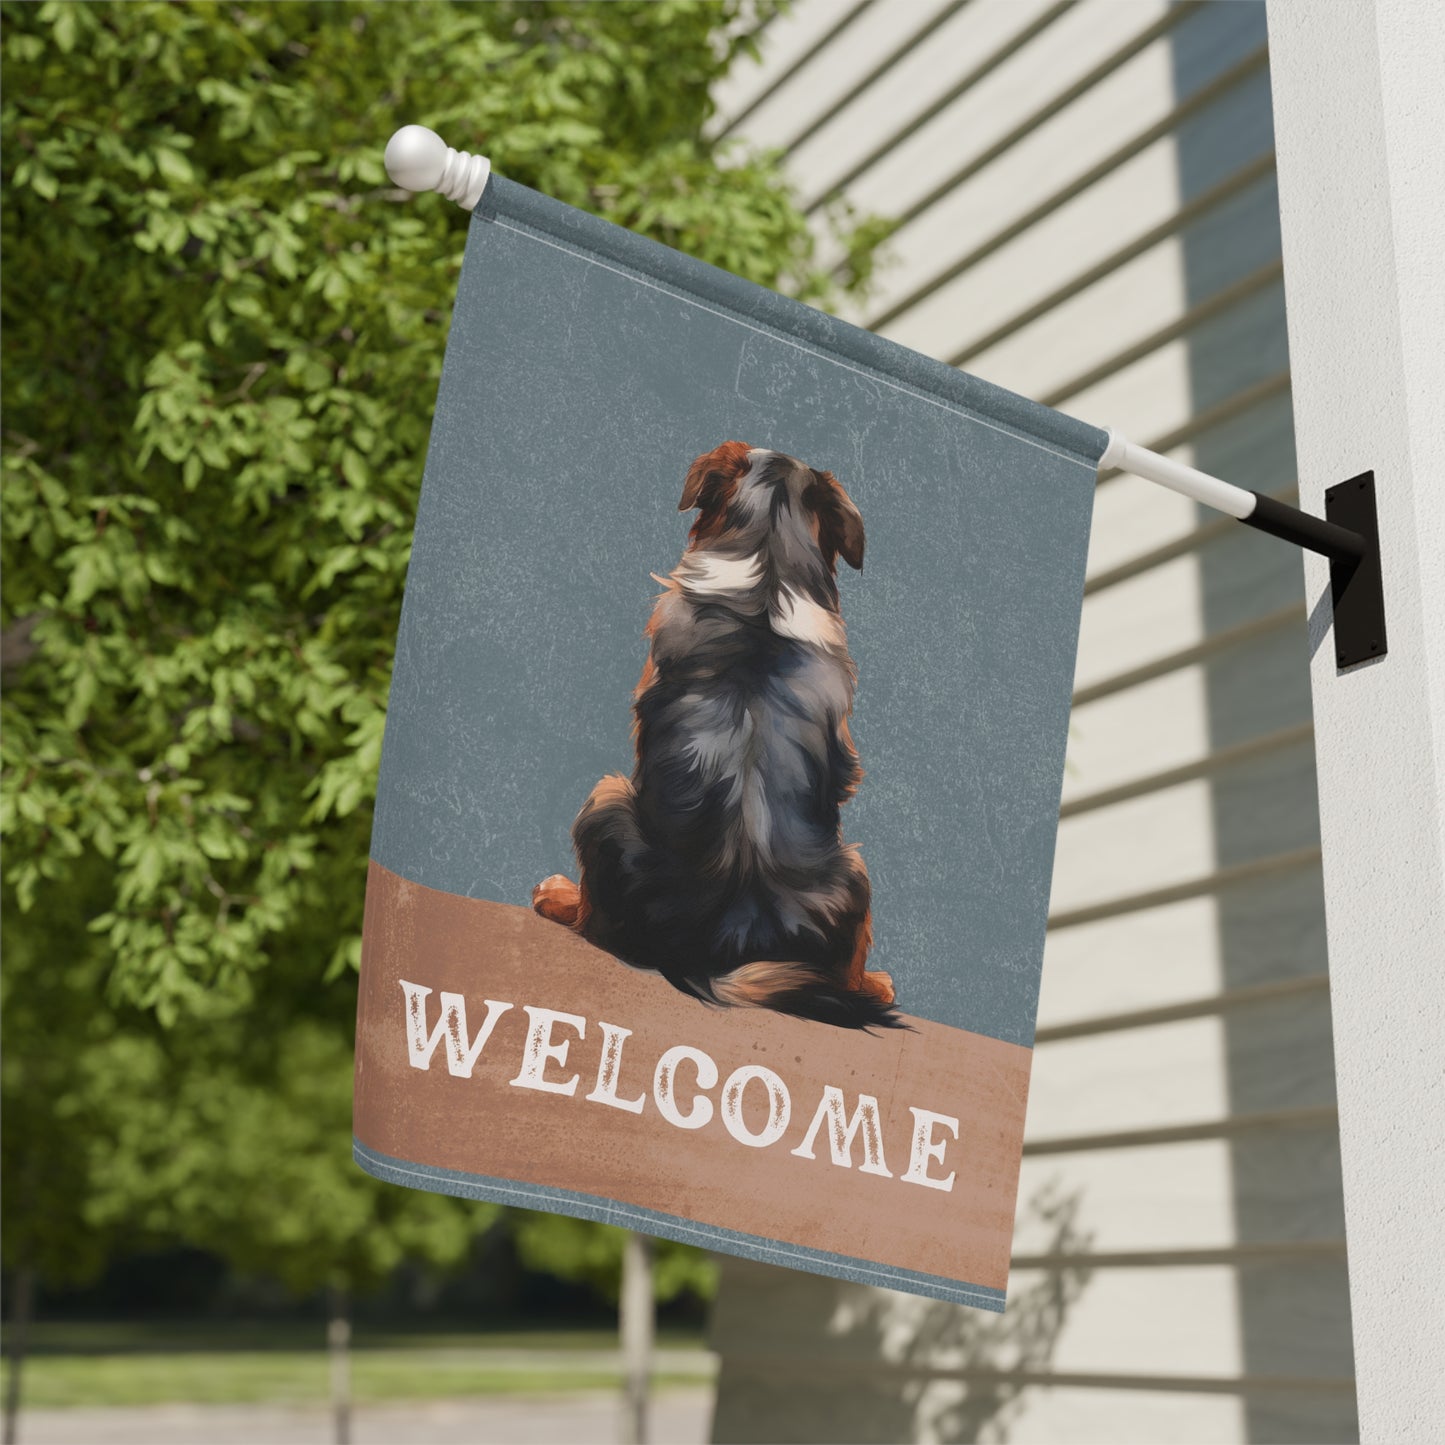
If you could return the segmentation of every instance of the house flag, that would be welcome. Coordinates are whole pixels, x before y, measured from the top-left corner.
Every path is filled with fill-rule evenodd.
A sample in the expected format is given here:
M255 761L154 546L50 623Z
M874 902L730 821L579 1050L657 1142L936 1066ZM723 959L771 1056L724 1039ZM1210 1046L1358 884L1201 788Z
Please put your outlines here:
M1092 499L1105 433L495 176L474 211L437 404L395 659L371 851L358 1015L354 1152L363 1169L398 1184L598 1219L752 1258L990 1309L1003 1309Z

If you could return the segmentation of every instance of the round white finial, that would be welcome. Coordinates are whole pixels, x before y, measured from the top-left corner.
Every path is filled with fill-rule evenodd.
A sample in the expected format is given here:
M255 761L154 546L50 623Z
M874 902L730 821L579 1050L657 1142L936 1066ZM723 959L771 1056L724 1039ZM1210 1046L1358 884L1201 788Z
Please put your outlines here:
M396 185L413 192L438 191L470 212L480 199L490 173L490 164L487 158L453 150L433 130L417 125L407 125L393 134L385 149L384 162L387 173Z
M422 125L407 125L396 131L386 146L383 163L389 176L396 185L415 193L434 190L445 168L448 147L438 134Z

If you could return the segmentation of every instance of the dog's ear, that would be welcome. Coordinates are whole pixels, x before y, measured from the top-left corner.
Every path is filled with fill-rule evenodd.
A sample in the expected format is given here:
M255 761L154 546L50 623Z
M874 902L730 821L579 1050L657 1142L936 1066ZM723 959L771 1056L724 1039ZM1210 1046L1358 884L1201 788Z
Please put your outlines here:
M725 502L736 480L748 469L750 446L737 441L726 441L713 450L698 457L689 468L678 510L687 511L697 508L709 509Z
M819 519L819 542L831 567L837 557L841 556L854 570L862 570L865 542L864 524L860 511L832 473L814 471L815 484L809 488L809 498Z

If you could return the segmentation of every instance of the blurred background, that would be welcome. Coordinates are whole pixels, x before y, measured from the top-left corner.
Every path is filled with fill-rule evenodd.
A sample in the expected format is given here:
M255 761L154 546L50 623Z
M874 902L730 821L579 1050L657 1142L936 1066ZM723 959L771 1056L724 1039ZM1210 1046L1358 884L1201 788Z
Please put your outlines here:
M1300 556L1130 477L1102 478L1090 561L1009 1306L1002 1318L659 1244L650 1264L619 1230L384 1187L349 1161L351 1032L370 806L409 537L467 217L449 203L396 192L379 166L391 130L417 120L522 182L1242 484L1293 501L1295 483L1264 5L1240 0L874 0L244 4L3 4L4 692L3 1231L6 1439L49 1440L517 1440L1335 1441L1356 1437ZM649 1418L624 1403L617 1309L626 1250L659 1305Z

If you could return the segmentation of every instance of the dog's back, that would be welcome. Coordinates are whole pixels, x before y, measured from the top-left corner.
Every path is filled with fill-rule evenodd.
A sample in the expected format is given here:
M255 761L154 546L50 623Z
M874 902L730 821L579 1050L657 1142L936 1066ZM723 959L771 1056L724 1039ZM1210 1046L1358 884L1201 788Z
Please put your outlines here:
M636 762L632 778L604 778L578 815L572 834L583 878L574 896L565 879L548 880L533 902L628 963L658 970L677 987L709 1001L756 1004L859 1028L897 1022L887 975L863 973L870 937L870 880L857 850L841 842L840 809L862 777L847 728L855 682L833 572L836 555L862 566L862 519L834 479L786 456L729 443L699 459L689 474L682 507L702 509L681 563L666 582L649 624L650 655L634 702Z
M854 691L851 664L717 603L692 601L678 590L661 599L653 632L654 680L637 699L637 814L650 855L628 930L627 953L685 986L761 958L829 963L846 947L868 902L866 879L840 840L839 807L857 784L860 769L844 730Z

